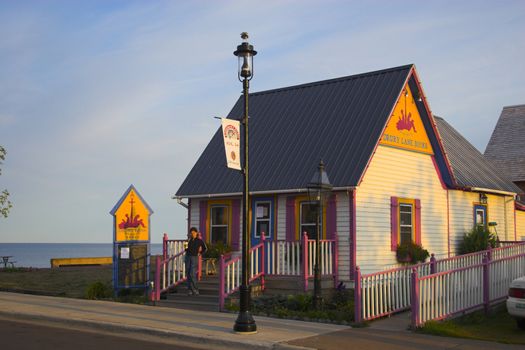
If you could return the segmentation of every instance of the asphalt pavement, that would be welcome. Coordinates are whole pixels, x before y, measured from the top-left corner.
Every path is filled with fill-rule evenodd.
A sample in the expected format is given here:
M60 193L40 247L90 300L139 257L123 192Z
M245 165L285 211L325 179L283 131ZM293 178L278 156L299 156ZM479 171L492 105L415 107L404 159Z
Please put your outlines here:
M91 345L106 341L110 344L130 344L136 342L144 342L148 344L137 343L138 348L147 348L164 349L154 344L168 344L171 349L196 349L200 348L215 349L333 349L337 350L356 349L374 350L379 349L423 349L427 350L442 349L480 350L523 349L523 346L501 344L490 342L416 334L407 330L408 313L399 315L372 323L369 328L351 328L346 326L261 317L255 316L258 328L257 334L235 334L232 329L237 314L197 311L110 302L7 293L0 292L0 318L8 323L12 322L11 330L1 333L0 339L7 339L14 344L12 349L23 349L23 341L36 340L30 345L41 344L34 349L60 349L60 344L55 347L47 347L49 343L56 346L58 339L76 339L86 345L85 349L103 349L107 347ZM62 336L45 336L45 331L40 331L38 327L54 327ZM66 336L71 332L91 333L110 338L99 339L93 336ZM134 349L123 345L108 348ZM82 347L64 345L64 349L68 348L83 349Z

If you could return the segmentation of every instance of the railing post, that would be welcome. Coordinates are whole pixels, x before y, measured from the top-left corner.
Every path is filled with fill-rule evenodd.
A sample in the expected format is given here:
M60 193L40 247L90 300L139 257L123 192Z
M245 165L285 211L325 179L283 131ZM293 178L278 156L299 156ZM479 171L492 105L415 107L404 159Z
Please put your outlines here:
M302 275L303 273L304 292L307 292L308 288L308 260L309 262L308 255L308 236L306 232L304 232L302 237L303 263L303 268Z
M412 328L416 328L420 325L419 308L420 304L419 297L419 288L417 268L413 268L411 276L411 318Z
M156 258L156 262L155 281L155 287L154 285L155 291L155 296L154 296L156 301L159 301L160 299L161 281L160 283L161 263L161 258L162 257L158 256Z
M483 297L484 309L485 313L489 313L490 299L490 281L489 260L490 262L488 255L490 251L488 251L486 256L483 257Z
M435 274L437 271L437 265L434 253L431 254L430 263L430 274Z
M261 268L261 290L264 291L265 289L265 268L266 264L265 253L265 249L266 245L265 240L265 235L263 231L261 234L261 242L262 242L260 258L261 258L261 265L260 270Z
M354 274L354 319L356 323L358 323L362 322L362 303L361 292L362 294L361 285L361 272L359 266L356 266Z
M334 244L333 258L334 280L334 287L337 287L338 285L338 246L339 240L337 232L335 233Z
M487 248L487 252L486 257L488 261L491 261L492 259L492 246L489 244Z
M203 255L199 254L199 261L197 265L197 281L200 281L202 277L202 256Z
M163 260L166 260L168 255L167 248L168 241L168 237L167 233L164 233L163 238Z
M219 266L219 311L223 311L224 309L224 305L225 285L225 260L224 255L220 255Z

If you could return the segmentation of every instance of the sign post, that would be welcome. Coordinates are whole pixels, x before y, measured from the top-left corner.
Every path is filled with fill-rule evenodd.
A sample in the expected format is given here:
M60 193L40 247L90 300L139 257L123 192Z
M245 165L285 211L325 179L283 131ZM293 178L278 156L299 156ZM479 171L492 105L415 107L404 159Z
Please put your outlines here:
M150 217L153 212L149 206L138 192L131 184L109 214L113 215L113 285L115 294L118 294L119 290L129 288L148 289L149 277L150 234Z

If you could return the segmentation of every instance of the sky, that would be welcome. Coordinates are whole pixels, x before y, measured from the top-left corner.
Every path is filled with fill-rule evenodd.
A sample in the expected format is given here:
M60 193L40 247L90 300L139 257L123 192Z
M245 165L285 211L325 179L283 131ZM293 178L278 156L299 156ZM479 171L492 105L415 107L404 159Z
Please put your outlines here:
M108 213L132 183L154 211L151 220L151 242L160 242L163 232L174 238L185 237L187 212L172 197L220 125L213 117L227 115L241 93L242 85L237 79L237 61L233 54L243 31L247 31L256 51L251 92L339 77L414 63L418 71L432 112L443 117L483 153L503 106L525 104L525 1L447 1L290 1L144 1L92 0L88 1L0 0L0 144L8 151L0 179L0 191L8 188L13 207L7 219L0 218L0 242L112 242L112 216Z

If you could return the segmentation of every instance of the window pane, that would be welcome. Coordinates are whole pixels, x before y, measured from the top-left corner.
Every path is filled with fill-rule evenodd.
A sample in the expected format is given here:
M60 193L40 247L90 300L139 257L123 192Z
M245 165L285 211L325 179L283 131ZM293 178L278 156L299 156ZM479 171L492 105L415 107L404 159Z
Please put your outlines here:
M258 203L256 207L256 218L259 219L269 219L270 217L270 203Z
M302 235L305 231L308 235L308 238L311 239L316 239L317 235L316 230L316 226L314 225L301 225L301 238L302 236Z
M476 224L479 225L484 225L484 210L482 209L476 209Z
M216 243L221 242L224 244L228 243L227 242L227 227L212 227L211 238L212 243Z
M317 216L318 206L316 203L301 203L301 224L309 224L307 223L315 224Z
M400 213L400 224L402 225L406 225L411 226L412 224L412 217L411 213L402 213L404 212Z
M400 230L400 244L410 243L412 240L412 228L410 227L401 227Z
M257 221L257 229L256 231L257 235L255 236L260 237L261 233L263 232L265 233L265 237L268 237L269 235L269 222L267 221Z
M227 225L228 223L228 208L226 207L212 207L211 212L212 225Z

